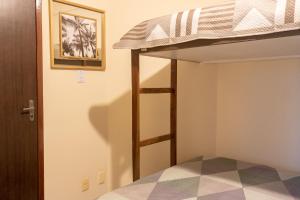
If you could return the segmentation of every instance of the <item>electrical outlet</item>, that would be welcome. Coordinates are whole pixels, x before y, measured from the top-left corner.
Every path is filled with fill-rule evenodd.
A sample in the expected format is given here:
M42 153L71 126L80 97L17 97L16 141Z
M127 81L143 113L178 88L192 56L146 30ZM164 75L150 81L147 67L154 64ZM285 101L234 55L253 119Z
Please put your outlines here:
M82 180L82 185L81 183L82 191L83 192L84 192L88 190L89 190L89 180L90 179L86 178Z
M97 178L97 182L100 186L100 184L104 184L105 180L105 172L103 171L98 171Z

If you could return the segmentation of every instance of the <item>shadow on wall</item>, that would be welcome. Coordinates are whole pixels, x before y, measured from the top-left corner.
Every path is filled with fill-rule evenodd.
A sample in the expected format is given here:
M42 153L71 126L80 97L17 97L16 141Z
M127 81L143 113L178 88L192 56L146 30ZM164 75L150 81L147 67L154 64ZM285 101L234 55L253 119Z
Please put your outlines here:
M261 140L262 135L269 139L272 132L272 139L280 145L283 141L290 145L287 151L282 151L275 161L281 158L291 157L290 151L297 152L298 135L296 134L298 129L297 117L299 113L297 107L300 96L295 96L299 83L299 65L298 61L290 63L289 71L287 71L288 64L276 62L279 67L275 68L274 63L270 62L255 66L251 63L242 65L226 66L226 70L215 65L205 65L180 62L178 70L178 161L184 161L200 155L214 155L216 151L217 104L218 84L222 85L221 95L227 95L220 100L227 105L222 105L223 122L226 129L229 122L224 119L232 119L232 130L226 131L221 139L222 142L227 141L230 134L237 133L232 138L242 137L238 141L234 140L228 144L228 148L219 150L227 154L223 156L236 157L230 152L238 152L238 155L249 156L246 160L251 161L251 156L256 156L258 151L264 161L268 155L273 155L273 152L267 153L265 140ZM100 133L110 133L105 137L111 152L109 190L132 182L131 145L131 91L128 91L106 107L96 106L90 109L90 121ZM169 122L168 118L169 112L168 95L141 95L141 139L144 139L167 133L169 129ZM142 148L141 162L142 176L144 176L167 167L169 163L169 150L168 142ZM142 87L169 87L169 66L168 64L150 78L142 83ZM247 149L248 139L254 132L259 134L263 131L258 140L264 141L259 145L256 140L257 152L253 153L253 141ZM108 122L103 122L98 121L105 110L108 111ZM274 135L274 121L282 125ZM263 115L257 115L257 105L261 106L260 111L265 110ZM101 130L105 123L108 123L108 130ZM285 122L283 124L282 113L285 113ZM293 154L294 160L297 161L297 154ZM282 138L282 131L285 131L284 138ZM269 164L271 165L274 159L270 159ZM271 122L266 127L266 121ZM268 140L268 144L272 144L272 141ZM262 125L257 127L256 122ZM244 145L242 151L240 144ZM255 141L258 137L252 137ZM245 137L246 132L250 135ZM275 96L281 98L273 98Z
M108 125L107 127L108 119L107 115L108 113L108 107L106 106L94 106L90 108L89 113L89 119L92 124L99 134L100 133L101 133L101 137L108 143L109 139L108 132Z
M132 121L131 116L131 91L128 91L106 107L102 106L95 106L90 109L89 114L90 120L94 127L97 129L98 133L104 133L109 132L109 137L105 136L105 137L110 149L111 158L110 169L111 188L115 188L128 183L131 182L132 174L132 158L131 151L132 147L131 124ZM154 137L152 133L159 135L164 131L165 134L169 130L168 125L163 122L168 121L168 114L169 109L167 104L169 99L167 95L155 95L156 100L152 101L154 98L145 98L141 96L141 138L145 138ZM150 159L154 157L152 152L145 152L149 155L141 155L142 158L145 157L152 161L151 166L142 167L146 171L151 170L147 174L152 173L150 172L168 167L168 152L167 150L161 155L160 159ZM157 83L168 82L169 78L169 65L162 68L163 69L147 80L142 83L140 87L150 87ZM114 115L106 117L106 119L111 119L104 122L100 122L99 119L103 119L102 115L105 109L109 109L109 114ZM103 124L108 123L109 130L103 130L106 125ZM145 107L143 103L149 103L149 106ZM148 124L155 124L155 122L160 122L154 126ZM156 114L157 118L153 118ZM147 132L143 132L143 130L147 130ZM158 130L163 129L165 130Z
M216 85L217 71L215 66L203 66L196 63L179 63L178 68L178 150L179 148L178 157L181 162L202 154L211 155L215 155L215 125L216 93L217 89ZM110 149L111 159L109 168L111 169L110 176L111 183L108 189L113 189L132 182L132 158L131 151L132 147L131 124L131 89L109 105L108 106L109 112L108 121L109 133L108 144ZM143 94L141 97L141 140L142 140L169 133L169 125L170 98L169 94ZM169 141L142 148L141 153L141 176L145 176L162 169L169 167ZM170 64L168 64L150 78L141 83L141 87L170 87ZM104 108L100 106L98 107L92 107L90 111L90 120L97 130L102 133L102 126L98 120L99 118L98 113L102 112ZM200 140L194 147L190 145L192 140ZM184 148L184 152L179 150Z
M131 125L132 121L131 116L131 91L129 91L112 103L109 107L111 115L109 125L111 155L112 181L112 189L131 182L132 172L132 157L131 153L132 147ZM145 94L140 96L140 114L141 122L140 126L141 136L141 140L165 134L169 132L169 94L163 94L147 95ZM141 149L141 176L147 175L155 171L168 167L169 160L168 141L163 144L158 144L147 147ZM164 87L169 87L169 72L170 66L168 65L163 67L160 71L150 78L142 83L141 82L141 87Z

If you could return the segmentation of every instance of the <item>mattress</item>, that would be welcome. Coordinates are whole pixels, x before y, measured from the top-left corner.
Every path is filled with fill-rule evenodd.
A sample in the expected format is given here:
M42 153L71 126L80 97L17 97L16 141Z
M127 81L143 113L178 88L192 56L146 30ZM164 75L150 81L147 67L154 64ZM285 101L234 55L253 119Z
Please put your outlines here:
M300 200L300 173L296 173L278 170L274 168L221 157L211 158L200 157L195 159L164 170L150 176L141 179L129 185L116 190L101 197L97 200Z
M217 5L193 9L175 13L165 16L145 21L135 26L118 41L113 48L140 49L171 45L201 39L220 39L253 36L296 30L300 30L300 0L230 0Z

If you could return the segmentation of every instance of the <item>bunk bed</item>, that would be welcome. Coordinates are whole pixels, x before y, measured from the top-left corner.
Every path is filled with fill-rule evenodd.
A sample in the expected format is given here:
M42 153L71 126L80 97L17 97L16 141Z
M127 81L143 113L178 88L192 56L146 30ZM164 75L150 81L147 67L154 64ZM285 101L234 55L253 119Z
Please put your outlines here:
M295 199L300 199L300 174L282 171L268 166L253 164L226 158L214 158L200 157L188 162L177 164L177 60L197 62L216 63L230 62L240 60L254 60L282 58L300 58L300 0L231 0L212 6L188 10L145 21L132 28L114 47L118 49L131 49L132 73L132 148L133 184L116 190L103 196L99 200L126 200L135 199L164 200L169 199L188 200L232 200L253 199L257 200L270 199L276 200ZM162 136L140 141L140 94L170 93L170 133ZM169 59L171 60L171 88L140 88L139 71L140 66L139 59L141 55ZM140 148L168 140L170 140L170 168L147 177L140 179Z

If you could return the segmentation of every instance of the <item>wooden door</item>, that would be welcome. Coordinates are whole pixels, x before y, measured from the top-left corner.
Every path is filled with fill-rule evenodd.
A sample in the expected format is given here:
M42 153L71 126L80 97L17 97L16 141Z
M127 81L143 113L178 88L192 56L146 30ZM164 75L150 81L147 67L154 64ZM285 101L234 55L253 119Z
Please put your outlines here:
M0 0L0 200L37 200L39 191L38 170L38 138L37 115L37 62L36 23L36 0ZM29 106L30 99L33 103L35 116L30 119L29 111L22 111Z

